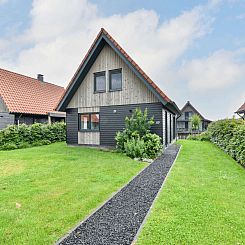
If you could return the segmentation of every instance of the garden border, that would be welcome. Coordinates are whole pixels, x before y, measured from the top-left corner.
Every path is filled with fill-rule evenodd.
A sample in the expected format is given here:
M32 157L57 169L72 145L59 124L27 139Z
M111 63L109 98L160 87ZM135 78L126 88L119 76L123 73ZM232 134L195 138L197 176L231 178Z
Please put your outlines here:
M58 240L55 243L55 245L57 245L63 240L68 237L71 233L83 223L87 220L99 210L104 207L107 203L109 201L122 190L128 186L137 176L151 165L151 163L150 163L141 170L129 180L130 181L125 184L127 185L125 185L115 192L112 193L110 197L103 202L99 207L95 208L95 210L90 214L85 217L85 218L72 228L63 236Z
M144 226L146 222L149 217L153 207L157 199L158 199L161 192L164 186L167 179L168 179L168 175L169 176L172 169L175 164L176 161L179 155L182 148L182 145L180 145L180 147L175 159L166 176L156 196L152 203L152 204L147 213L136 234L134 238L134 239L131 244L133 245L136 244L138 238L141 231L142 231L143 227Z

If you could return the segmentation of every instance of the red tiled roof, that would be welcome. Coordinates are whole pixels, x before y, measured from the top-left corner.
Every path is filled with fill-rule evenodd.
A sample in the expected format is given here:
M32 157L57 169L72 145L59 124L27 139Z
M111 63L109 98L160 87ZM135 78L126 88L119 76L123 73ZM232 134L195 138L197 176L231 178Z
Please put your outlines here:
M125 57L133 66L144 78L149 84L152 87L157 91L164 100L168 102L172 102L170 98L155 84L139 66L127 53L115 40L104 28L101 28L101 30L98 34L87 53L82 61L74 75L68 85L66 89L67 92L68 90L73 83L79 72L81 68L85 62L96 44L96 43L101 36L102 35L104 34L115 46ZM63 97L60 99L62 100L66 93L64 93Z
M0 68L0 95L4 101L9 111L13 113L21 113L36 114L45 115L49 112L55 110L56 106L64 92L64 88L50 83L45 82L41 82L36 79L19 74L9 71Z
M245 112L245 103L235 112L239 112L237 113L241 112Z

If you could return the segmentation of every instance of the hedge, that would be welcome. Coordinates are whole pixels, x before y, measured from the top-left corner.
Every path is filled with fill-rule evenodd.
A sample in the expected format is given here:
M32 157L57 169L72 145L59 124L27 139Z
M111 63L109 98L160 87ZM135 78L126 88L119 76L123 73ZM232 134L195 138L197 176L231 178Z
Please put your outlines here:
M66 135L66 127L65 123L61 123L45 124L36 123L29 126L24 124L18 125L12 125L6 128L7 129L0 130L0 150L8 150L24 148L35 146L44 145L56 142L65 141Z
M225 120L221 120L214 122L211 123L208 128L208 133L211 141L226 152L237 161L243 165L244 167L245 165L245 121L240 119L223 119Z
M245 166L245 121L240 119L224 119L213 122L208 126L208 130L198 135L190 135L186 138L189 140L210 141L212 142L222 149L227 153L233 158L244 166Z

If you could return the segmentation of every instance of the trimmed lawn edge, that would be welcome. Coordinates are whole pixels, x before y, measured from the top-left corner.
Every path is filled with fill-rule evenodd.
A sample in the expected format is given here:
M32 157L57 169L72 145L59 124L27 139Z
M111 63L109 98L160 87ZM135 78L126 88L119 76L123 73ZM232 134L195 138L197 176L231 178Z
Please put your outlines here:
M153 202L144 219L138 230L137 234L136 234L134 239L132 243L132 245L136 244L138 238L140 233L142 230L150 215L152 209L162 190L171 172L172 168L173 168L178 157L181 151L182 145L180 145L180 147L176 157L165 178L155 198ZM174 142L173 144L175 144Z
M181 140L179 142L183 147L171 175L161 193L153 208L151 213L136 242L137 244L201 244L243 244L245 236L244 229L244 190L245 185L244 178L244 170L237 162L215 145L209 142L204 142Z
M96 208L81 221L76 225L68 231L60 238L56 241L55 242L54 244L57 245L61 242L66 238L76 229L83 223L88 219L95 213L106 205L108 201L109 201L117 194L122 190L128 186L137 176L147 168L151 165L149 164L146 166L132 177L127 184L120 188L116 191L111 194L111 196L100 205ZM177 159L176 157L175 161Z

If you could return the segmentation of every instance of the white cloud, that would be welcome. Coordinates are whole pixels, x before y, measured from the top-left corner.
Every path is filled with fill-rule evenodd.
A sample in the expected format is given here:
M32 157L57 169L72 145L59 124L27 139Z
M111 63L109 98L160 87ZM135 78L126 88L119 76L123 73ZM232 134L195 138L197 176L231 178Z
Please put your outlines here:
M4 4L8 2L8 0L0 0L0 5Z
M245 13L244 13L242 14L241 14L237 16L235 17L240 20L244 20L245 18Z
M194 41L210 31L209 29L212 19L206 16L206 10L204 6L199 6L165 22L161 23L159 17L155 11L147 10L143 9L123 15L114 15L106 17L100 15L97 6L86 0L55 0L51 1L47 0L34 0L32 5L31 16L32 21L31 27L19 36L12 39L4 40L0 40L0 65L5 65L9 69L34 76L38 73L43 73L48 81L55 82L63 85L67 84L101 27L105 27L112 35L152 78L158 81L162 81L158 84L164 88L164 83L172 74L171 70L176 61L184 54ZM15 50L15 47L23 47L20 52Z
M229 86L234 84L240 82L243 77L244 80L245 74L245 65L239 62L237 58L241 52L242 55L243 50L235 52L221 50L215 52L208 57L202 58L194 59L183 64L180 70L180 76L188 82L190 88L194 90L207 90L222 89Z

